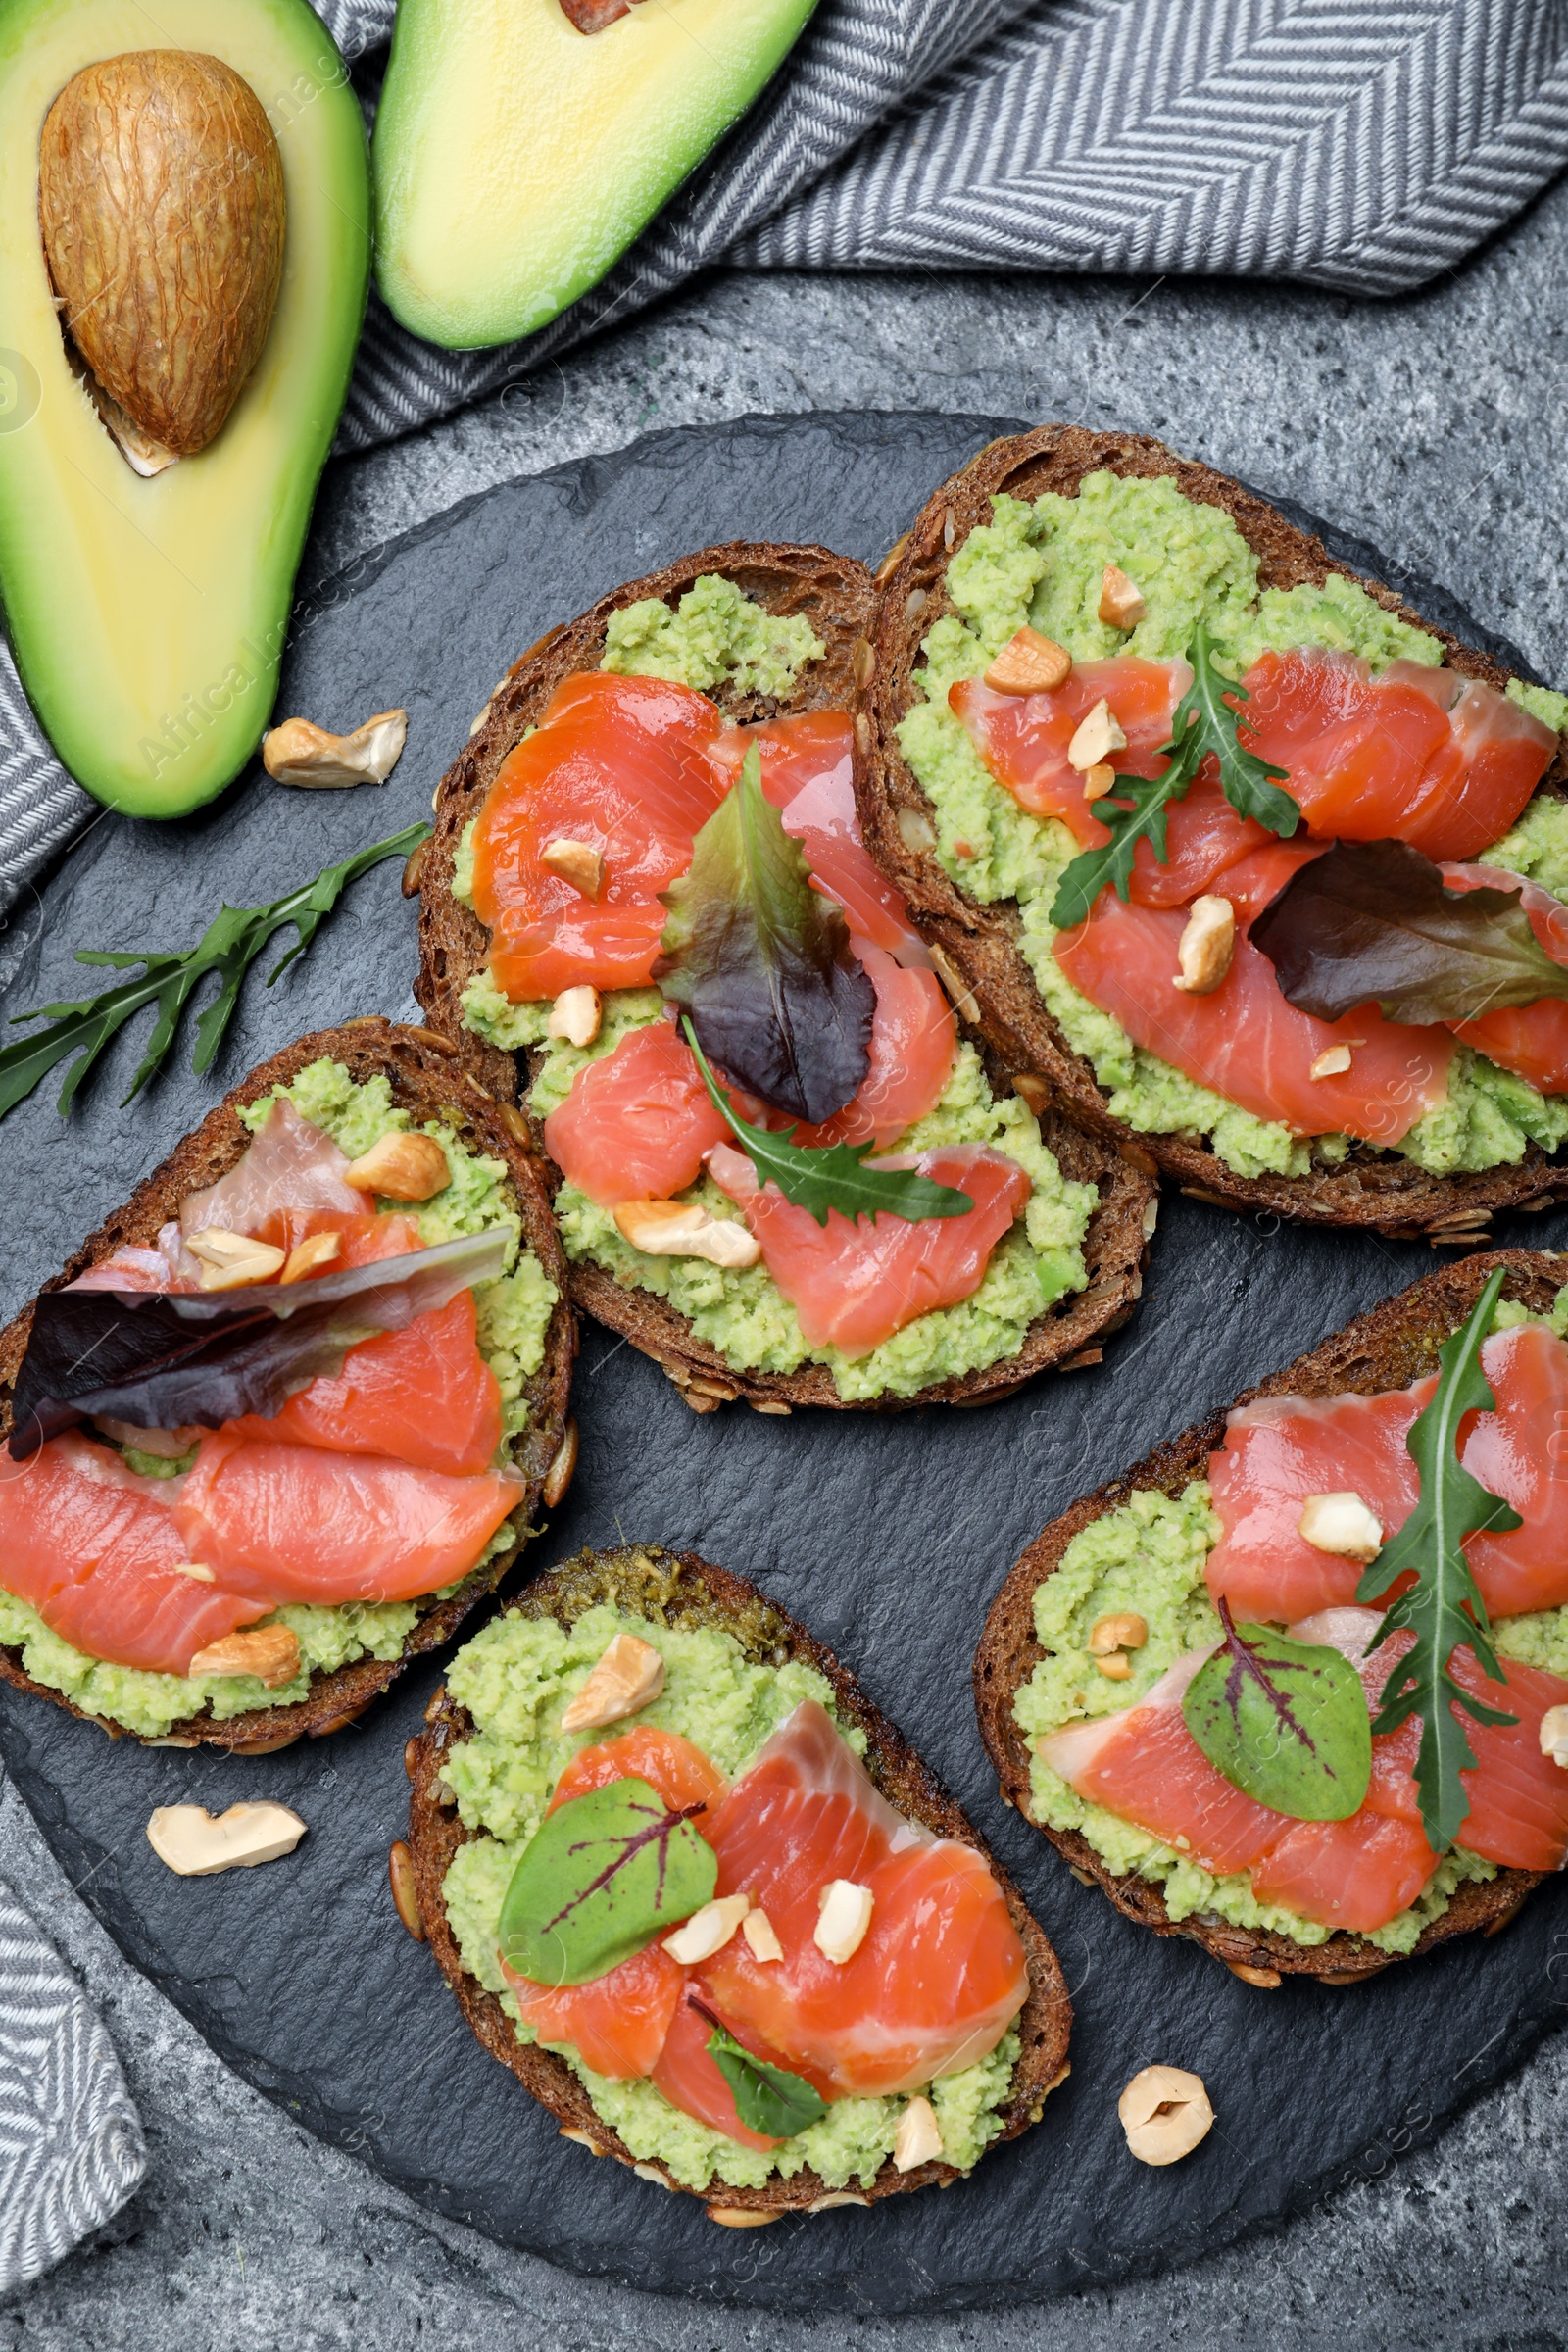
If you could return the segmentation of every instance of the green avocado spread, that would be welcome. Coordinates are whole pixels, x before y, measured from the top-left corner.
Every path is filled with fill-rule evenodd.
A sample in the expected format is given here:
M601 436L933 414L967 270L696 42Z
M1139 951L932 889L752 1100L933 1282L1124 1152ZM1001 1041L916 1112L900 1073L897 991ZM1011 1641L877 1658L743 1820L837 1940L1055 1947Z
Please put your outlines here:
M28 1604L0 1588L0 1645L21 1649L24 1672L85 1711L152 1739L203 1709L220 1722L257 1708L286 1706L306 1697L311 1679L365 1656L395 1659L428 1602L289 1604L261 1622L288 1626L300 1642L300 1670L290 1684L270 1690L254 1677L216 1676L185 1678L116 1665L87 1656L57 1636ZM468 1151L448 1125L426 1121L420 1130L441 1143L450 1169L450 1183L416 1212L425 1247L501 1226L509 1235L507 1271L475 1292L479 1345L500 1385L503 1402L503 1456L528 1422L524 1385L543 1365L547 1332L558 1295L532 1251L521 1247L521 1226L503 1161ZM360 1082L334 1060L322 1059L306 1067L284 1092L304 1118L322 1129L352 1157L362 1156L382 1134L411 1128L411 1114L393 1104L389 1083L382 1074ZM126 1449L127 1462L142 1474L171 1476L187 1465ZM493 1536L472 1574L516 1541L518 1530L509 1521ZM264 1123L274 1097L269 1093L239 1114L254 1132ZM408 1203L384 1200L377 1207L407 1210Z
M825 1365L846 1401L906 1396L1015 1355L1041 1313L1088 1281L1081 1248L1099 1194L1065 1177L1020 1098L994 1098L977 1053L963 1045L939 1104L887 1150L906 1153L950 1144L985 1144L1009 1155L1026 1171L1034 1188L1026 1212L998 1246L978 1289L961 1303L921 1315L865 1356L850 1361L835 1349L808 1348L794 1308L760 1263L745 1270L719 1269L703 1260L649 1256L624 1241L611 1214L566 1183L556 1201L566 1255L599 1264L620 1284L662 1296L735 1370L789 1374L808 1361ZM704 576L673 611L656 600L642 600L612 616L603 668L673 678L706 691L729 680L749 691L787 695L803 662L824 651L802 619L772 619L722 577ZM628 1031L662 1016L662 1002L657 989L614 991L604 998L600 1035L587 1050L547 1038L548 1003L510 1003L485 970L468 983L462 998L466 1026L505 1051L541 1051L530 1105L541 1118L564 1102L580 1068L611 1052ZM735 1205L707 1175L677 1199L700 1202L715 1216L740 1217ZM471 904L471 825L455 861L454 894Z
M474 1721L474 1737L450 1750L441 1772L470 1838L452 1859L442 1893L465 1968L499 1999L521 2041L534 2039L500 1970L496 1953L502 1906L514 1868L570 1756L623 1729L563 1734L561 1716L612 1638L629 1632L657 1647L666 1664L663 1690L634 1721L688 1738L731 1780L740 1776L797 1704L809 1697L835 1713L832 1688L812 1668L791 1661L778 1666L750 1661L733 1636L714 1628L661 1625L602 1602L566 1629L554 1620L509 1613L492 1621L452 1660L447 1688ZM832 2187L869 2186L893 2147L905 2097L844 2098L831 2104L826 2117L768 2151L746 2148L676 2109L648 2079L611 2080L593 2073L569 2044L551 2044L574 2067L598 2112L640 2161L660 2160L682 2184L698 2190L716 2179L739 2188L810 2167ZM1021 2044L1011 2030L986 2058L926 2087L941 2131L944 2160L966 2172L997 2134ZM863 1752L863 1734L848 1732L850 1745Z
M1204 1138L1237 1173L1302 1175L1344 1159L1351 1146L1343 1135L1304 1140L1283 1123L1263 1121L1152 1055L1072 986L1056 961L1049 909L1076 843L1058 820L1034 816L992 777L946 697L952 683L981 671L1021 625L1033 625L1082 661L1122 653L1166 661L1184 654L1199 619L1205 619L1218 657L1239 674L1265 651L1319 646L1360 655L1378 670L1396 658L1440 664L1441 643L1388 612L1357 584L1334 574L1321 585L1258 591L1256 558L1223 510L1186 500L1168 477L1123 478L1106 471L1086 475L1076 498L1048 493L1032 505L997 495L991 523L976 527L951 560L946 584L954 607L927 634L915 682L924 694L899 724L902 751L934 808L940 861L954 881L978 902L1015 901L1021 920L1020 947L1045 1004L1073 1048L1091 1061L1113 1115L1139 1130ZM1568 1098L1547 1098L1468 1048L1455 1053L1447 1095L1395 1148L1422 1167L1441 1175L1520 1161L1533 1141L1550 1152L1568 1139ZM1509 835L1480 857L1556 890L1568 885L1568 804L1538 795ZM1103 570L1113 563L1138 581L1148 616L1128 633L1107 627L1096 615ZM1549 726L1568 729L1568 697L1514 682L1509 696Z

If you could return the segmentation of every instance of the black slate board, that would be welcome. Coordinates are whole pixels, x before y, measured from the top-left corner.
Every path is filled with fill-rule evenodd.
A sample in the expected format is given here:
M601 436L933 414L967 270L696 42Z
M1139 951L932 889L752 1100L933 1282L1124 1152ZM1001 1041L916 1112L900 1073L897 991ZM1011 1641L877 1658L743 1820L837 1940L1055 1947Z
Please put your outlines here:
M757 1579L842 1654L942 1773L1013 1869L1061 1953L1077 2006L1072 2078L1035 2130L952 2190L739 2232L556 2139L553 2125L467 2035L429 1957L398 1928L386 1894L385 1850L407 1820L402 1749L438 1676L427 1666L349 1733L250 1764L132 1746L8 1691L0 1704L0 1750L63 1865L124 1950L241 2073L310 2128L438 2209L573 2268L654 2289L766 2306L892 2312L1031 2299L1192 2256L1396 2161L1511 2066L1563 2015L1568 1925L1560 1884L1542 1891L1499 1942L1471 1942L1351 1991L1244 1988L1195 1947L1157 1942L1125 1923L999 1802L972 1719L967 1669L987 1604L1021 1546L1068 1500L1433 1263L1427 1249L1281 1229L1168 1200L1145 1307L1098 1370L1042 1384L1001 1407L882 1422L843 1415L693 1417L650 1362L590 1328L576 1385L584 1466L537 1559L625 1538L691 1546ZM767 420L653 435L624 452L505 486L394 543L312 599L295 630L280 706L336 726L397 702L411 709L409 751L388 788L347 796L285 793L257 776L204 815L162 830L101 820L4 942L5 1014L76 990L71 948L187 942L216 902L269 898L350 846L416 817L494 680L522 645L610 586L710 541L735 536L816 538L874 561L931 489L1007 420L866 415ZM129 1112L113 1107L132 1063L124 1053L68 1125L37 1098L0 1128L8 1237L3 1308L8 1314L208 1106L217 1090L173 1069ZM270 993L251 983L222 1083L308 1027L409 1004L416 926L388 872L360 884L309 958ZM313 1826L290 1864L201 1883L172 1879L141 1835L154 1804L196 1799L218 1810L243 1792L293 1802ZM1152 2059L1197 2068L1220 2119L1208 2142L1182 2167L1149 2172L1126 2156L1113 2106L1128 2076ZM1568 1218L1520 1219L1510 1237L1544 1246L1568 1239ZM1477 628L1445 598L1442 614L1472 639Z

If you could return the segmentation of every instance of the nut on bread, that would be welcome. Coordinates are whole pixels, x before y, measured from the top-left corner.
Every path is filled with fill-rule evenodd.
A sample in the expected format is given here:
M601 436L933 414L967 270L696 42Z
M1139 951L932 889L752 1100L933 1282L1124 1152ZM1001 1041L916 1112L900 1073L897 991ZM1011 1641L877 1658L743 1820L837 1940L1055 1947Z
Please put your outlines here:
M776 1666L797 1659L818 1671L834 1689L839 1724L865 1732L865 1769L888 1801L940 1837L958 1839L986 1855L1025 1949L1030 1990L1017 2022L1021 2044L1001 2138L1015 2137L1040 2117L1046 2096L1065 2078L1072 2010L1059 1961L1021 1896L935 1776L828 1650L747 1581L695 1557L650 1546L600 1553L585 1551L534 1582L514 1606L515 1613L568 1624L607 1600L660 1623L713 1627L734 1636L750 1658ZM443 1688L429 1704L424 1732L411 1743L407 1760L412 1784L409 1837L417 1901L429 1945L476 2036L560 2122L563 2135L674 2187L681 2186L662 2165L638 2160L595 2109L566 2060L535 2044L520 2042L500 2003L465 1968L446 1914L442 1888L453 1857L469 1837L441 1784L442 1759L473 1730L470 1719ZM712 2218L763 2222L779 2214L874 2199L960 2178L954 2166L929 2158L900 2170L896 2154L884 2163L868 2192L835 2192L810 2169L747 2189L712 2180Z
M544 1364L527 1385L530 1421L513 1446L514 1465L526 1480L521 1526L527 1528L567 1435L566 1407L577 1330L567 1299L566 1273L541 1164L474 1076L462 1067L445 1040L428 1031L368 1017L307 1036L255 1068L84 1243L44 1289L59 1289L124 1245L149 1246L188 1194L213 1184L237 1161L251 1141L238 1110L321 1057L332 1057L359 1080L385 1074L395 1102L419 1119L442 1117L471 1147L504 1161L522 1220L523 1238L561 1295L549 1327ZM472 1608L514 1567L523 1546L521 1541L487 1564L484 1579L432 1605L418 1618L399 1657L384 1661L368 1655L314 1679L306 1699L214 1722L206 1713L172 1725L165 1740L255 1754L273 1752L305 1735L319 1737L355 1720L414 1658L445 1642ZM0 1439L11 1429L10 1396L26 1344L33 1309L30 1301L0 1334ZM0 1645L0 1680L83 1715L61 1693L27 1677L19 1651Z

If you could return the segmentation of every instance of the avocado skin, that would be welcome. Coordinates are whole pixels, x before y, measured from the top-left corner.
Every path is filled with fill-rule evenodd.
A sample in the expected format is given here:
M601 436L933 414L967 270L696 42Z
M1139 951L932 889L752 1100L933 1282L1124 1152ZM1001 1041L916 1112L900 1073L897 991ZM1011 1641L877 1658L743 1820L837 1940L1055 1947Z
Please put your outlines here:
M154 36L134 0L0 0L0 155L36 147L46 107L84 64L150 45L218 55L255 89L279 143L288 210L281 291L266 346L224 427L207 449L148 480L135 474L107 436L72 368L57 321L37 221L36 169L0 175L0 363L17 386L8 412L0 379L0 602L19 672L35 714L67 770L97 799L125 814L178 817L220 794L255 752L270 714L298 566L317 487L347 390L369 276L369 188L364 123L337 48L306 0L167 0ZM364 713L318 713L330 723L351 723Z
M508 343L547 324L597 282L763 88L805 26L815 0L644 0L595 33L579 33L558 0L401 0L372 140L378 289L395 317L412 332L453 350Z

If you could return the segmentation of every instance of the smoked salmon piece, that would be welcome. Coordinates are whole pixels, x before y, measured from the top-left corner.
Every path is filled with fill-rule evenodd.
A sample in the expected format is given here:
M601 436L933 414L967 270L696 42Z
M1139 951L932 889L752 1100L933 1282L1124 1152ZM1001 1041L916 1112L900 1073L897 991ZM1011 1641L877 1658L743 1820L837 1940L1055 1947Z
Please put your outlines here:
M1417 1898L1436 1867L1438 1859L1418 1824L1363 1809L1345 1821L1295 1822L1251 1871L1252 1890L1261 1901L1277 1905L1333 1929L1366 1934L1386 1925Z
M1452 1024L1456 1035L1546 1095L1568 1093L1568 1001L1545 997L1529 1005L1492 1010L1470 1021ZM1536 939L1556 963L1568 965L1568 906L1537 885L1499 868L1452 863L1444 867L1444 879L1451 890L1488 886L1518 892Z
M782 2063L841 2095L879 2095L908 2090L973 2063L994 2047L1024 2002L1029 1984L1023 1949L1000 1888L980 1854L908 1822L881 1796L822 1707L808 1700L796 1708L732 1790L706 1833L718 1854L718 1893L746 1891L766 1913L784 1950L781 1961L758 1962L741 1935L692 1972L702 1995L738 2036L783 2054ZM832 1962L813 1943L822 1888L841 1877L872 1890L872 1913L864 1939L847 1963Z
M851 1359L865 1354L920 1315L957 1303L979 1288L996 1246L1027 1204L1032 1183L1015 1161L983 1146L947 1146L923 1152L913 1164L919 1174L966 1193L975 1205L962 1215L912 1221L886 1212L854 1221L830 1208L825 1229L808 1210L787 1201L775 1185L761 1186L749 1155L720 1144L709 1155L709 1168L721 1189L741 1206L773 1281L796 1308L803 1336L810 1348L834 1347Z
M521 1481L508 1474L459 1478L383 1457L341 1453L221 1431L205 1435L174 1509L188 1551L237 1590L266 1592L272 1601L400 1601L425 1595L465 1576L524 1492Z
M704 1752L680 1735L651 1726L640 1726L627 1733L580 1750L563 1770L546 1810L552 1813L560 1804L620 1778L639 1778L648 1783L670 1810L683 1810L695 1804L705 1804L710 1814L727 1794L729 1784ZM696 1827L706 1835L708 1814L696 1816Z
M13 1462L8 1448L0 1448L0 1557L6 1589L30 1604L59 1637L90 1656L130 1668L184 1676L195 1652L270 1612L271 1600L189 1574L191 1564L211 1565L188 1548L167 1496L180 1482L140 1479L108 1447L73 1433L48 1441L25 1463Z
M287 1097L275 1097L266 1121L233 1168L214 1185L188 1195L180 1204L178 1226L185 1237L213 1227L249 1235L259 1233L263 1221L280 1207L334 1210L353 1218L365 1214L368 1197L345 1182L350 1159L323 1130L304 1118Z
M552 998L568 986L589 983L603 990L648 985L667 913L657 895L690 865L694 836L724 796L728 781L708 756L726 724L713 703L685 686L654 678L581 672L561 683L536 730L510 753L496 776L473 834L475 910L492 932L491 971L498 987L514 1002ZM541 863L541 853L557 838L597 849L604 860L604 885L596 902Z
M1193 671L1185 662L1159 662L1132 656L1075 664L1064 684L1054 692L1021 697L995 693L978 676L956 682L949 689L949 704L964 726L989 772L1027 809L1039 816L1060 818L1084 848L1102 845L1111 836L1084 796L1084 775L1070 764L1067 752L1079 725L1101 700L1105 700L1127 738L1126 750L1111 753L1108 763L1120 773L1156 777L1167 764L1154 754L1169 739L1175 711L1192 683Z
M887 1147L939 1102L951 1074L957 1044L956 1017L933 970L902 967L889 953L858 937L852 944L873 984L876 998L867 1075L850 1102L823 1122L796 1125L793 1140L797 1145L812 1147L871 1141ZM739 1101L736 1107L766 1127L790 1124L760 1104L750 1114Z
M542 2043L570 2043L593 2072L612 2079L641 2078L653 2073L683 1993L686 1971L655 1941L600 1978L583 1984L548 1989L515 1973L503 1959L500 1964L523 2016Z
M610 1054L580 1070L564 1102L547 1116L544 1127L547 1150L567 1179L590 1199L605 1206L641 1199L667 1199L698 1180L708 1152L732 1133L706 1089L692 1053L672 1023L662 1019L630 1033Z
M689 1993L684 1989L653 2072L654 2084L680 2110L745 2146L764 2150L780 2145L780 2140L757 2132L741 2122L729 2084L707 2047L713 2023L693 2006ZM798 2075L804 2071L746 2028L739 2030L726 2018L722 2026L755 2056ZM827 2095L827 2089L818 2083L819 2095Z

